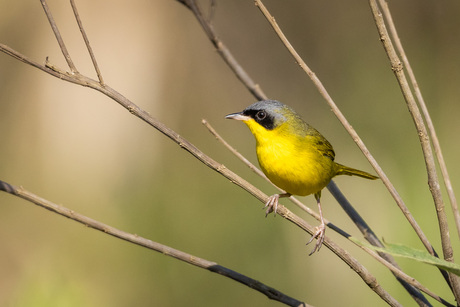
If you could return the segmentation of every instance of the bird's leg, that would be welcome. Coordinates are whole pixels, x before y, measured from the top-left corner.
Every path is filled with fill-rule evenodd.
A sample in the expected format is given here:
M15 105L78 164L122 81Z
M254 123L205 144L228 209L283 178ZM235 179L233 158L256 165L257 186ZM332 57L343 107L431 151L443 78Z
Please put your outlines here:
M320 220L321 224L317 227L315 232L311 238L307 243L307 245L313 241L313 239L317 238L317 241L315 246L311 253L308 255L312 255L312 254L320 249L324 240L326 228L326 225L323 218L320 200L321 192L319 192L314 195L317 202L320 216Z
M266 212L266 216L270 213L274 211L274 215L276 215L278 204L279 198L288 197L289 197L292 195L288 193L283 193L285 194L275 194L269 197L269 198L264 207L265 208L267 208Z

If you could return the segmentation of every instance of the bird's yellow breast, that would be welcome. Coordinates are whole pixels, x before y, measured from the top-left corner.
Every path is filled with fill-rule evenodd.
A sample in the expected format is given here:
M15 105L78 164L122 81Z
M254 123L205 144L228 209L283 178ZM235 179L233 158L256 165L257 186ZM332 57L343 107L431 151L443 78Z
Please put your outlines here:
M256 149L258 160L262 170L271 181L280 188L291 194L303 196L313 194L322 190L336 173L334 160L322 154L315 145L318 140L313 139L318 136L304 135L299 135L292 131L292 127L286 124L281 125L272 130L268 130L261 126L253 120L248 120L246 123L256 138Z

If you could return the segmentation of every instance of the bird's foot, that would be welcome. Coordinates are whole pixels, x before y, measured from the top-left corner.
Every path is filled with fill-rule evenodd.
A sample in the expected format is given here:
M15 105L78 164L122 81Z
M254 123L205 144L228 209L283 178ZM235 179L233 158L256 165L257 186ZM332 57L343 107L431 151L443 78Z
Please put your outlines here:
M309 255L309 256L316 252L317 251L319 251L321 247L325 237L326 226L324 222L323 222L317 227L315 232L311 238L306 244L308 245L309 244L316 238L317 240L316 244L314 248Z
M275 194L271 196L270 196L264 207L268 209L265 212L267 217L269 213L274 212L274 215L276 215L278 204L279 199L280 195L279 194Z
M283 194L275 194L269 197L268 200L265 205L264 208L267 208L266 213L266 217L269 213L274 212L275 217L276 215L278 206L279 198L289 197L292 195L289 193L285 193Z

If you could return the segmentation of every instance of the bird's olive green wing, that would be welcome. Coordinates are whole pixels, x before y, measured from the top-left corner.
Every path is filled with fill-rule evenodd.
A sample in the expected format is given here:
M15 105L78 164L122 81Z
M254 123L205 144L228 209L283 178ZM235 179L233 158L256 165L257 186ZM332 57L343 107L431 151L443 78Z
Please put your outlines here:
M312 146L316 148L322 155L327 157L334 161L335 157L335 153L332 146L317 130L310 126L309 126L307 134L307 137L310 137L312 144Z
M292 129L291 133L298 136L298 137L307 139L306 142L312 147L319 151L321 155L330 158L333 162L335 158L335 153L332 146L325 137L320 134L316 129L311 126L301 118L295 112L290 119L290 128Z
M323 137L321 138L323 139L317 139L316 141L316 145L317 149L321 152L322 155L327 157L334 161L335 157L335 153L331 144Z

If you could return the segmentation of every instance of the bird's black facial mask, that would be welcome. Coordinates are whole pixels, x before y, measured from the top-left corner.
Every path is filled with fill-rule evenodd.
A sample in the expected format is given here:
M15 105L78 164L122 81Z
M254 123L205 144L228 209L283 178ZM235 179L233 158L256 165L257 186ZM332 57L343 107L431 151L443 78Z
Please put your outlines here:
M253 104L248 107L239 114L249 117L255 120L259 124L263 127L268 130L272 130L283 124L287 119L285 115L285 108L288 107L278 101L272 100L268 100L264 101L260 101Z
M242 112L244 116L248 116L252 118L258 123L266 129L269 130L273 130L275 127L275 118L270 114L267 111L263 110L247 109Z

